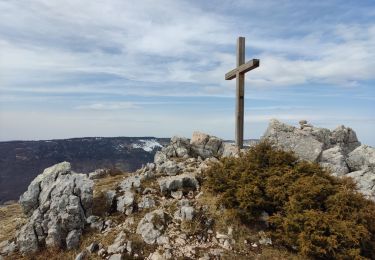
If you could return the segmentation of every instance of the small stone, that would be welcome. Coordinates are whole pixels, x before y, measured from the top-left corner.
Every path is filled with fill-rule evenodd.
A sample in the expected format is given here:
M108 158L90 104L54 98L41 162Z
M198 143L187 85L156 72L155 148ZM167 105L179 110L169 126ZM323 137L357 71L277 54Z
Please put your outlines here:
M150 194L155 194L157 191L155 189L147 187L147 189L146 187L142 193L143 195Z
M168 244L169 242L169 238L167 236L161 235L163 236L158 237L156 241L158 243L156 244L163 245Z
M89 179L93 180L103 178L107 175L107 170L103 169L99 169L95 170L95 171L88 174L89 178Z
M99 246L97 242L95 241L91 243L86 249L91 253L93 253L97 251L98 249L99 251Z
M87 249L84 249L83 251L78 254L75 258L75 260L83 260L87 259L88 253L89 253Z
M127 252L130 253L132 252L132 241L128 241L126 247Z
M105 226L110 228L111 227L113 226L113 221L110 219L105 221Z
M228 235L222 234L217 232L216 234L216 238L219 239L229 239Z
M103 228L103 220L98 216L92 215L86 219L86 223L90 225L90 228L94 229L98 229L96 230L101 231Z
M272 241L271 238L267 237L265 232L263 231L261 231L257 234L260 236L259 243L261 245L272 245Z
M189 221L193 220L195 213L195 209L192 207L182 207L181 210L182 219L184 220L188 220Z
M160 187L160 191L163 193L164 192L168 192L175 191L181 189L186 189L195 190L199 188L199 184L194 174L189 173L186 173L175 176L172 176L160 178L158 179L158 183Z
M109 254L122 253L124 252L126 248L125 239L125 234L122 230L115 239L114 243L109 246L108 247L108 252Z
M223 244L224 248L228 249L229 250L232 248L229 242L229 240L225 240Z
M103 257L107 254L106 250L103 248L98 251L98 256Z
M172 259L173 256L170 249L169 249L165 250L165 251L163 255L164 258L168 260L168 259Z
M133 211L134 197L134 193L128 190L127 189L123 195L117 198L117 211L124 213L127 215L130 215Z
M66 238L66 246L68 250L76 248L78 248L79 244L79 242L81 235L81 231L77 230L71 230L73 231L69 232Z
M148 209L156 206L154 199L150 196L145 196L143 197L142 198L142 199L140 203L138 203L138 208L143 209Z
M176 191L172 191L171 193L171 197L172 197L179 200L180 199L182 198L183 194L184 193L180 190Z
M177 164L175 164L177 163L171 160L169 160L163 164L164 170L164 171L167 175L172 176L176 175L179 171L179 168Z

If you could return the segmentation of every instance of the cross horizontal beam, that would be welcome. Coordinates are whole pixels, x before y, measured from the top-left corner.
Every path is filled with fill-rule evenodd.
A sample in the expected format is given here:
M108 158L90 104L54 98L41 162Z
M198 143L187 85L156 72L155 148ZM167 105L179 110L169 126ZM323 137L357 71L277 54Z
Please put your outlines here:
M225 74L225 80L230 80L236 77L237 72L238 73L240 74L245 73L249 71L258 67L259 67L259 59L252 59L246 63L236 68Z

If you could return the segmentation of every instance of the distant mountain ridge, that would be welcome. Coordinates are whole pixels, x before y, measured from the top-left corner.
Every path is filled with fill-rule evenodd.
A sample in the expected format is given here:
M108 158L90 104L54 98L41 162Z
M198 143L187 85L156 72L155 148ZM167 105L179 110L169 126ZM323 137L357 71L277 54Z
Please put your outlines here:
M0 204L10 200L17 200L20 194L24 192L31 181L47 167L63 161L70 161L73 171L84 173L88 173L99 168L116 168L121 170L130 172L139 168L144 164L153 161L154 155L156 151L160 150L163 145L169 143L170 138L140 137L85 137L79 138L49 140L29 141L12 141L0 142Z

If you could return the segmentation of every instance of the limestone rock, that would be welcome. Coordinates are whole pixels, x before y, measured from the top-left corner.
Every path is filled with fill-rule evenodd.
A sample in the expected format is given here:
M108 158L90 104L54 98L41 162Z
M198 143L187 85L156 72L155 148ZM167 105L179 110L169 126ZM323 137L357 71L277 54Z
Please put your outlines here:
M361 145L354 150L350 153L349 153L347 161L348 165L352 171L355 171L367 168L368 167L375 167L375 148L365 145Z
M154 157L154 162L156 165L160 165L164 163L167 159L166 155L161 151L157 151Z
M17 244L13 241L12 242L7 240L6 240L0 243L0 256L2 255L6 256L11 254L17 250L18 248Z
M222 157L237 157L239 155L239 151L238 147L234 144L227 143L223 143L223 146Z
M220 139L214 136L210 136L207 134L199 132L194 132L192 138L190 142L192 151L195 156L199 156L205 159L205 158L214 157L220 157L223 151L222 150L223 140Z
M201 132L196 131L194 132L193 133L192 138L190 142L190 144L196 146L200 146L204 147L206 143L207 143L209 139L209 135Z
M191 148L189 139L183 137L173 136L171 140L171 145L173 146L177 157L184 157L189 156Z
M156 203L155 205L155 201L151 196L145 195L147 196L143 196L141 200L138 204L138 208L142 209L146 209L150 208L155 207Z
M374 168L364 168L364 169L347 174L346 176L351 177L352 177L357 184L358 190L368 198L374 201L375 201L375 172Z
M324 144L315 139L312 135L307 133L303 130L298 129L292 126L287 125L276 120L271 120L269 125L262 139L266 138L282 149L294 151L301 159L312 161L317 161L319 157L323 150Z
M104 225L103 221L100 217L92 215L90 216L86 219L87 224L91 225L90 226L90 228L95 229L99 231L101 231L103 229L103 225Z
M163 234L167 224L167 217L163 210L159 209L146 214L141 220L138 225L137 228L137 234L140 234L145 242L148 244L153 244L156 242L157 238L161 236Z
M71 165L67 162L63 162L50 167L45 169L43 173L39 175L32 181L27 190L27 191L20 196L19 202L24 212L27 216L31 216L34 210L39 207L40 199L44 200L41 202L45 202L46 198L44 198L50 194L48 192L44 192L45 196L40 198L42 186L42 184L45 189L50 184L54 182L55 178L60 175L68 174L71 170Z
M117 200L117 211L124 213L127 215L129 215L133 212L134 206L134 193L130 191L126 190L124 194L124 195L118 197Z
M116 191L114 190L109 190L104 193L106 206L105 208L110 212L116 208Z
M70 163L64 162L55 165L44 170L44 172L36 177L29 186L27 191L20 197L20 203L25 213L29 218L28 222L22 227L17 237L20 252L24 254L30 252L34 252L38 250L41 245L64 247L67 246L66 242L68 238L73 238L71 231L81 232L86 223L86 217L90 216L92 211L93 189L93 181L88 178L86 174L78 174L71 171Z
M190 221L193 220L195 212L195 211L194 207L190 206L183 206L177 210L174 215L174 217L178 219Z
M79 242L81 235L82 234L80 230L73 230L69 232L66 238L66 246L68 250L78 248L79 244Z
M332 174L336 176L342 176L348 173L349 169L346 163L344 154L343 154L342 150L339 146L335 146L335 147L325 150L322 153L320 161L320 165L327 168L332 171Z
M183 188L186 189L195 190L199 188L199 184L197 180L193 174L188 173L184 173L176 176L165 177L161 178L158 179L158 183L160 187L161 192L169 192L178 190Z
M167 174L168 175L172 176L176 175L179 171L179 168L176 162L171 160L167 160L161 167L159 165L159 172L162 172Z
M89 254L88 250L86 249L83 250L83 251L78 254L75 258L75 260L83 260L87 259L87 258Z
M128 177L120 183L119 187L120 187L122 191L124 191L128 190L132 188L139 188L141 184L141 176L137 175L133 175Z
M178 191L172 191L171 193L171 197L172 197L176 199L181 199L183 196L183 192L180 190L176 190Z
M107 175L107 170L103 169L96 169L95 171L88 174L89 178L89 179L93 180L103 178Z
M122 253L126 251L125 235L124 232L120 232L116 238L115 239L114 243L109 246L108 245L108 250L107 250L109 254L111 254Z
M30 253L37 252L39 248L39 245L38 238L35 232L34 233L33 223L26 223L21 229L17 239L18 245L21 253Z
M89 253L93 253L99 250L99 244L95 241L91 243L86 249L87 249Z
M359 146L360 146L360 143L357 138L355 131L353 131L353 129L345 127L346 126L341 125L332 131L331 137L330 140L331 144L338 145L339 145L344 149L346 153L349 153Z

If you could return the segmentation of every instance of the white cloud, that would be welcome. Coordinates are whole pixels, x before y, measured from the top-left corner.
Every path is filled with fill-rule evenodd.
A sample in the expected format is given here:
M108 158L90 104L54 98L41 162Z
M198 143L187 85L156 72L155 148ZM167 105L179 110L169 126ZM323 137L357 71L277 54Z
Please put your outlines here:
M75 108L75 109L82 110L121 110L134 109L139 108L139 106L131 102L107 102L105 103L96 103L85 105L80 105L76 107Z
M64 115L59 122L50 114L31 115L35 122L17 113L12 120L10 112L13 108L2 104L2 109L8 116L0 120L11 123L7 133L16 133L16 126L25 129L26 122L36 129L44 122L50 122L45 133L56 131L55 135L65 135L63 121L69 122L69 136L84 134L87 130L82 122L94 129L92 114L106 115L100 118L106 122L95 134L120 134L111 130L109 126L129 128L125 135L158 133L165 136L172 134L173 129L183 127L187 136L194 127L224 136L232 131L233 117L223 119L217 115L203 118L187 117L182 120L181 115L162 115L144 113L143 109L147 104L138 101L130 102L116 100L130 100L128 96L176 97L183 96L200 97L205 96L234 97L235 81L224 81L224 74L235 66L235 40L238 35L246 36L247 59L260 58L261 66L246 75L247 86L255 90L248 99L273 99L276 103L269 110L283 109L276 101L283 99L286 95L268 95L267 89L299 87L309 85L313 88L320 85L340 87L360 88L362 81L375 80L375 26L369 22L357 22L335 14L323 16L319 12L336 5L328 2L294 1L225 1L218 3L176 0L160 0L127 1L117 0L100 1L82 0L53 1L45 0L29 0L26 5L23 1L0 1L1 22L0 27L0 97L2 101L18 103L20 107L31 100L38 101L45 99L65 101L67 109L75 112ZM297 120L305 117L312 120L333 120L304 111L297 113L286 108L280 113L261 114L246 119L263 127L269 118L276 117L286 120ZM123 113L127 111L133 112L137 118L152 118L160 121L153 125L128 117L120 118L128 123L117 124L119 119L107 116L112 113ZM358 7L354 10L346 9L361 18L372 13ZM316 97L324 94L313 91L300 97ZM298 94L287 91L288 95L299 98ZM168 101L172 111L174 101ZM160 125L160 122L167 122L168 126ZM19 129L19 136L26 134ZM372 100L369 96L358 97ZM82 102L82 95L88 98ZM228 123L228 127L220 126Z

